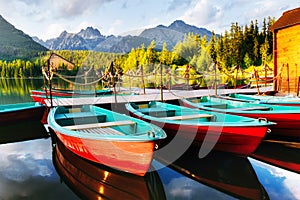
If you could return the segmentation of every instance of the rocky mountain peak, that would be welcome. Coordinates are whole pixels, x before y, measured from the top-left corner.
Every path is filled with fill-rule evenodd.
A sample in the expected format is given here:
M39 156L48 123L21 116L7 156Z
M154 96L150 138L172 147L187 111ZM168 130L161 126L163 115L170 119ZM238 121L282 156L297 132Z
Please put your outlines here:
M80 36L85 39L95 39L105 37L103 36L102 36L99 30L95 28L91 27L87 27L86 29L81 29L81 31L77 34Z

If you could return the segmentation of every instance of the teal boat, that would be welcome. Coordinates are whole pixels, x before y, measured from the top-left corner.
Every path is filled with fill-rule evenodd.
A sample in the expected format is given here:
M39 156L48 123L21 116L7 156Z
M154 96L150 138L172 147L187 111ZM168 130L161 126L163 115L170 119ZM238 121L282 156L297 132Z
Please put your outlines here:
M0 105L0 123L1 125L6 124L18 123L26 121L37 120L41 120L43 116L46 107L39 103L33 102L26 102L24 103L8 104Z
M223 151L243 155L251 154L257 147L265 136L269 126L273 125L273 123L262 120L232 115L218 113L214 112L197 110L175 105L159 102L151 102L147 103L127 103L126 107L130 114L130 115L135 117L157 125L165 130L170 138L178 137L191 142L200 143L204 146L207 145L214 150Z
M300 99L299 97L291 96L278 96L260 95L252 95L246 94L248 95L242 94L230 94L227 96L219 96L221 97L232 100L239 101L256 103L265 104L275 105L288 106L300 106Z
M268 135L274 135L281 136L286 139L295 139L300 140L300 108L296 106L284 106L264 104L255 103L232 100L217 96L202 96L204 97L184 99L182 101L185 106L193 108L197 108L202 110L218 112L220 113L238 115L247 117L258 118L263 118L269 121L277 123L277 125L271 127L272 133Z
M108 110L94 106L85 105L81 107L71 108L60 106L51 109L48 116L48 123L50 131L70 150L74 153L84 158L97 163L103 164L116 169L142 176L144 176L151 164L154 151L160 140L165 138L166 134L163 130L156 126L134 118Z

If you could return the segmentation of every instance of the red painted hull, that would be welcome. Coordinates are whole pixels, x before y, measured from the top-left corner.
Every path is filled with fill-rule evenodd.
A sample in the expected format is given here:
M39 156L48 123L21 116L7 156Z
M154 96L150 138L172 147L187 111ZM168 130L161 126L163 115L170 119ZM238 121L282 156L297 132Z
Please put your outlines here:
M151 121L151 123L156 125L164 129L167 134L169 139L173 138L179 134L181 138L191 141L192 139L194 143L198 144L200 143L202 144L205 137L205 142L215 144L213 150L227 152L246 156L254 152L261 142L265 135L269 127L264 126L250 127L244 127L232 126L228 127L216 126L208 126L180 125L168 123L163 123L156 121ZM132 113L129 114L134 117L148 121Z
M277 124L271 127L271 133L266 136L270 136L269 137L275 136L284 137L288 139L300 140L300 113L244 113L238 112L240 113L230 112L226 112L226 110L223 112L219 111L215 111L217 112L227 114L237 115L246 117L257 118L265 118L269 121L277 123ZM183 106L187 107L196 109L193 107L183 102ZM197 109L201 109L202 108L195 108Z
M51 89L52 96L59 97L64 97L81 96L91 96L107 94L111 94L113 92L111 91L106 90L100 91L84 92L76 91L78 92L71 90L61 90L53 89L52 91ZM50 90L31 90L31 94L33 95L44 96L50 96Z
M47 99L43 96L35 95L31 95L32 98L34 102L37 102L42 104L45 105L45 99Z
M143 142L118 141L100 140L92 140L81 138L74 137L62 134L56 130L55 132L60 141L70 150L76 154L84 158L97 163L103 164L116 169L134 174L141 176L144 176L150 166L153 157L153 153L155 145L155 141Z
M45 109L45 107L37 107L33 108L30 108L22 110L12 111L8 112L4 112L0 113L0 125L10 124L15 123L22 121L22 122L26 121L37 120L41 120L43 116Z
M74 95L73 93L62 92L56 91L51 91L52 95L55 96L70 97ZM34 90L30 92L32 93L30 94L35 95L39 95L50 96L50 92L49 90L45 91Z

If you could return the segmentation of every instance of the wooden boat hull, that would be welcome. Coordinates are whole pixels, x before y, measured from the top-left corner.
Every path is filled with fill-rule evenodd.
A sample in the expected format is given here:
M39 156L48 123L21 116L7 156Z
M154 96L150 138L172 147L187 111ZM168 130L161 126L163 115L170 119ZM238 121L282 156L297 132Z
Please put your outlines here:
M141 119L156 125L164 129L168 135L167 141L169 141L178 135L182 138L190 141L193 140L193 144L203 145L204 138L207 143L215 144L213 150L218 151L222 151L246 156L254 152L265 136L265 135L269 127L237 127L233 126L229 127L217 126L214 127L210 126L176 125L171 123L163 123L156 121L150 121L145 119L138 116L133 113L130 113L131 116Z
M258 102L262 104L276 105L283 106L300 106L300 98L296 97L290 97L272 96L265 96L249 95L235 94L231 94L227 97L228 96L220 96L220 98L223 98L236 101L247 102Z
M37 102L42 104L45 105L45 102L46 96L40 95L31 95L32 98L34 102Z
M271 128L271 133L267 135L266 139L267 138L278 137L283 137L287 140L292 139L299 140L300 142L300 125L299 127L300 121L300 113L285 113L287 114L281 113L274 113L270 114L262 113L244 113L238 115L242 116L256 118L264 118L269 120L278 124L272 127ZM229 112L230 114L234 114L233 112Z
M37 105L33 102L31 103L24 103L24 107L20 106L18 108L12 109L8 109L2 108L7 105L0 106L0 125L11 124L16 123L22 121L22 122L34 120L41 120L43 116L45 109L45 107L41 105Z
M105 90L87 91L81 91L65 90L61 90L53 89L51 90L52 96L63 97L81 96L94 96L108 94L112 94L112 90ZM37 95L50 96L50 90L31 90L31 94L33 95Z
M201 110L212 111L227 114L236 115L253 118L262 118L272 122L276 122L276 125L271 127L271 133L267 134L266 138L279 138L289 140L300 140L300 110L296 107L290 107L294 109L287 109L285 113L284 110L279 112L273 111L240 111L237 109L224 109L202 106L200 102L199 106L195 103L191 103L187 100L183 100L183 105L190 108L196 108ZM229 100L224 100L225 102ZM244 102L240 102L243 104ZM285 108L285 106L282 107ZM264 105L267 106L269 105Z
M101 108L93 106L85 106L78 108L71 108L59 107L51 109L48 116L48 120L49 128L54 138L56 138L60 141L70 150L77 155L94 162L106 165L116 169L141 176L144 176L151 164L156 145L158 144L160 140L165 138L166 136L165 132L160 128L140 120Z
M84 158L97 163L105 165L123 171L141 176L144 176L148 169L152 161L153 153L155 145L154 142L125 142L98 140L90 140L82 138L72 137L63 134L57 131L55 131L58 138L66 147L74 153Z
M154 124L166 131L168 135L167 141L170 142L173 138L178 137L187 141L192 141L193 144L199 145L210 150L213 146L213 150L219 151L223 151L241 155L249 155L255 150L265 136L270 124L253 119L227 115L225 116L215 113L193 110L183 107L157 102L153 105L152 101L149 105L154 107L152 112L162 112L157 109L166 109L165 114L174 115L172 114L176 113L182 116L175 116L175 118L181 117L186 118L181 120L169 120L174 118L174 116L169 116L165 118L157 117L145 113L146 110L143 108L138 109L136 105L130 104L126 104L126 107L130 115L134 117ZM209 119L212 121L207 121L207 116L212 116L214 117ZM194 116L197 118L187 119L187 117ZM213 121L215 120L212 118L219 119L218 121ZM196 117L200 114L200 118ZM151 107L146 109L151 109Z
M155 197L154 199L165 199L164 190L157 172L147 173L145 177L134 176L134 175L123 173L103 165L96 164L88 161L78 156L65 147L61 142L58 142L53 153L53 162L56 169L66 184L80 197L84 199L117 199L121 197L124 199L151 199ZM156 191L154 195L154 191Z

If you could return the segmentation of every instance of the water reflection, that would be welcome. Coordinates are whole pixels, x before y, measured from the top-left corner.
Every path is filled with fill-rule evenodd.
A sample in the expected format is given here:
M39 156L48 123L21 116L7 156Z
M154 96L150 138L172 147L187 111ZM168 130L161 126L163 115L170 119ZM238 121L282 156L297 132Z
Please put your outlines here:
M31 94L31 90L39 90L44 87L44 82L43 78L22 79L18 78L0 78L0 104L10 104L22 102L26 102L33 101L30 95ZM52 80L52 87L55 88L61 89L80 90L89 90L102 89L102 86L100 82L96 87L93 85L80 86L74 85L61 79L54 77Z
M43 84L43 79L12 79L0 78L0 89L1 87L0 94L0 104L11 104L21 102L25 102L32 101L30 94L30 90L40 88Z
M79 196L84 199L136 199L138 200L143 199L157 199L161 200L165 199L165 194L157 172L151 172L146 174L145 177L141 177L121 172L110 168L106 166L93 163L81 158L70 151L61 143L58 140L53 153L53 162L59 174L66 184Z
M48 134L45 130L45 129L40 121L25 121L27 122L22 122L15 124L5 125L1 125L0 128L0 136L1 134L0 140L0 144L16 142L29 140L32 139L46 138L50 136Z
M273 141L264 141L257 149L252 156L254 158L258 160L260 160L266 163L286 169L300 174L300 143L293 142Z
M76 196L70 192L68 188L60 183L59 178L53 166L51 158L52 154L51 143L50 139L41 139L29 141L5 144L0 144L0 150L1 154L0 161L0 199L42 199L46 200L61 199L62 197L65 199L76 199Z
M250 159L251 162L261 182L265 187L271 199L292 199L290 200L300 199L300 191L299 187L300 175L300 143L293 142L273 141L264 141L258 148L251 157L255 159Z
M12 78L0 78L0 104L11 104L21 102L27 102L32 101L32 99L30 95L31 94L31 90L40 89L44 86L44 82L43 78L26 79ZM70 84L62 80L57 80L59 79L55 78L53 80L53 87L60 88L69 88Z
M166 174L168 175L161 179L167 184L167 197L171 199L185 198L194 199L206 198L213 199L229 199L234 197L241 199L269 199L268 195L259 181L251 164L247 158L243 157L238 157L230 154L222 153L213 153L202 159L197 158L197 152L193 151L188 151L176 161L166 168L159 170L160 174ZM156 159L162 163L169 163L166 157L164 157L157 155ZM170 168L182 175L178 177L178 174L170 172ZM192 183L191 179L201 184ZM171 181L174 188L170 188Z
M276 167L260 161L251 158L249 159L254 168L257 175L260 181L264 186L269 195L270 199L275 200L296 200L300 199L300 191L299 187L300 175L296 173L280 168Z
M1 153L0 162L0 199L72 199L100 197L104 198L109 196L113 199L240 199L270 199L274 200L291 199L300 199L299 183L300 179L299 167L289 168L291 163L299 163L300 157L297 143L277 143L263 142L253 156L260 156L260 161L253 158L238 157L223 153L214 153L202 159L198 159L198 151L187 151L181 158L165 168L166 157L159 155L155 159L152 164L158 171L147 173L144 178L117 171L105 166L92 163L84 160L58 146L52 151L51 138L43 139L46 135L33 125L28 125L26 131L26 125L21 128L0 128L1 138L0 149ZM285 165L278 167L278 159ZM277 160L273 164L270 160Z

